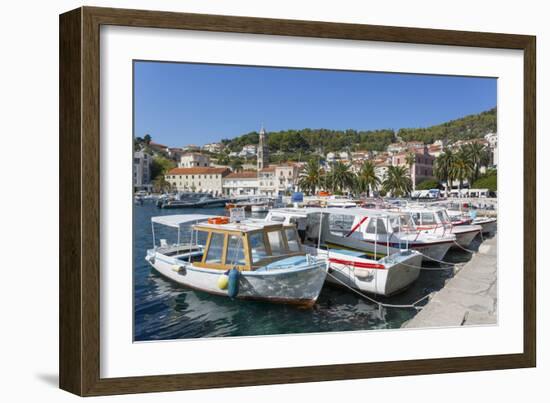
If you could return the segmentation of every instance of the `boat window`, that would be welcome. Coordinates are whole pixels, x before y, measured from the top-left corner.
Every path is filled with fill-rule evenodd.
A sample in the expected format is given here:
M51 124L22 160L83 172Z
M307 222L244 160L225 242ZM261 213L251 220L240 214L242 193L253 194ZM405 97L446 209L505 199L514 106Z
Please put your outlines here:
M218 233L212 233L210 244L205 263L221 263L222 253L224 242L224 234Z
M298 241L296 232L293 228L288 228L284 231L286 232L287 241L289 249L292 252L299 252L300 250L300 246Z
M257 232L249 235L249 240L252 256L253 262L256 262L267 257L268 257L264 241L263 232Z
M369 220L369 223L367 227L367 233L370 233L375 234L373 233L382 234L387 234L386 227L382 218L373 219L375 218ZM375 227L377 224L377 228Z
M347 215L329 214L329 229L332 235L344 236L350 232L353 227L354 219L354 215Z
M439 220L441 223L445 223L448 222L448 217L444 217L447 215L442 211L437 211L437 215Z
M401 229L402 231L413 230L415 229L415 225L416 223L411 216L412 215L406 214L402 214L400 215L401 223Z
M401 226L400 217L393 216L389 218L389 225L393 233L394 232L395 233L400 232L401 228Z
M228 247L226 259L226 264L233 265L245 265L245 258L243 244L241 235L229 235L228 242Z
M269 233L268 231L268 236L269 242L271 247L272 255L276 256L285 254L286 251L282 236L282 232L280 231L270 231Z
M269 219L270 221L277 222L283 222L285 221L285 217L284 216L272 215Z
M416 213L411 213L411 214L413 220L416 225L420 225L421 221L420 220L420 213L418 212L414 212Z
M421 213L422 224L425 225L431 225L436 224L435 218L433 213Z

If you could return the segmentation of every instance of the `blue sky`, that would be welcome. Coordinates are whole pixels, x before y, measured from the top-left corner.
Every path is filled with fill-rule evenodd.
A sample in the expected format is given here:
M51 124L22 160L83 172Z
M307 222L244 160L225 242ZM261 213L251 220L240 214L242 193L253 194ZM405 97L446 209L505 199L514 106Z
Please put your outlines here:
M154 141L169 146L200 145L258 130L263 123L268 132L289 129L315 128L368 130L386 128L425 127L496 107L497 80L492 78L478 78L404 74L230 66L180 63L134 62L135 136L142 136L149 133Z

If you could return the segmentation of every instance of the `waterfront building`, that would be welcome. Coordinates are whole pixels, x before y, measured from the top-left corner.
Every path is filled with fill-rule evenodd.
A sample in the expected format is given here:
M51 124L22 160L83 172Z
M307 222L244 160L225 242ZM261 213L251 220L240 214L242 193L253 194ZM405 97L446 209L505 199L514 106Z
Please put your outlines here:
M244 171L240 172L234 172L223 177L223 194L227 196L252 195L257 195L259 192L259 180L257 171Z
M277 195L282 195L287 194L294 191L297 184L299 171L299 167L292 163L288 163L275 166L275 179L277 190Z
M184 191L207 192L216 195L221 195L223 192L223 178L230 174L229 168L197 167L179 168L174 168L166 173L165 176L166 181L172 185L172 188L178 191Z
M152 186L151 181L151 170L152 156L142 150L140 151L134 152L133 167L133 185L135 191L142 190L151 191Z
M278 191L278 187L276 183L275 171L275 167L266 167L258 171L259 187L259 194L267 196L275 196Z
M429 154L427 146L422 150L415 150L411 152L404 152L397 154L392 157L392 166L404 166L410 169L410 174L413 185L413 189L418 184L428 179L434 179L433 174L433 166L435 159L435 157ZM412 153L414 160L411 167L407 161L407 156Z
M267 134L263 126L262 127L259 133L259 143L257 151L257 170L259 171L265 168L269 165L269 155L267 139Z
M199 153L185 153L180 157L180 161L178 167L182 168L203 167L210 167L210 158L206 155Z

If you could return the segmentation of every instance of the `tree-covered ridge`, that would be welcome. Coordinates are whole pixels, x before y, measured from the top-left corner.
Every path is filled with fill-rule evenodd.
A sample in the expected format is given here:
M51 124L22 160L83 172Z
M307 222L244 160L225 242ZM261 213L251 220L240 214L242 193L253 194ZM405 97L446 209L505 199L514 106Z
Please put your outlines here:
M324 153L334 151L364 149L382 151L394 140L394 131L390 129L367 131L359 131L350 129L346 130L311 129L307 128L299 130L288 130L268 133L268 146L271 153L277 152L282 153L311 152L320 152ZM232 151L240 151L242 147L248 144L258 144L259 140L259 136L257 132L252 132L232 139L225 139L221 142Z
M389 144L397 140L396 135L405 141L417 140L429 144L438 139L446 139L450 141L478 138L490 132L496 132L496 107L491 110L468 116L441 124L425 128L411 128L401 129L396 133L391 129L360 131L351 129L345 130L312 129L308 128L299 130L288 130L268 133L268 145L271 153L323 153L347 150L361 150L384 151ZM222 143L231 151L240 151L243 146L250 144L258 144L260 135L256 132L252 132L230 139L223 139Z
M426 144L430 144L439 139L446 139L452 142L460 140L479 138L490 132L497 132L497 107L477 114L470 115L438 125L433 126L426 128L405 128L398 130L397 135L404 141L422 141Z

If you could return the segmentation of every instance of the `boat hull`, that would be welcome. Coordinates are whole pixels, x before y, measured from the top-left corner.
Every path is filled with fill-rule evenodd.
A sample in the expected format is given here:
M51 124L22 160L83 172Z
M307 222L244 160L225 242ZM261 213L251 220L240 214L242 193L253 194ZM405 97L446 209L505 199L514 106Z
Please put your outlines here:
M446 240L429 242L419 242L411 240L407 243L405 240L400 243L390 242L389 244L384 241L376 243L373 241L354 238L351 237L347 238L329 235L326 242L329 246L332 244L358 250L363 251L377 258L381 256L388 256L397 253L399 253L405 249L411 249L416 250L423 255L423 260L428 262L442 260L454 243L456 236Z
M327 272L327 266L325 262L318 262L317 264L298 268L260 270L252 271L242 271L239 276L238 293L236 298L258 300L280 303L304 305L309 306L315 303L324 284ZM224 272L220 270L194 267L192 263L184 262L176 258L169 257L150 251L146 259L157 272L177 283L193 289L221 296L228 296L228 291L218 288L218 280Z
M460 226L454 227L452 232L456 237L456 242L459 246L464 247L468 247L476 236L482 232L482 226L478 225L464 225Z
M421 269L422 257L419 253L409 252L402 252L392 255L377 262L381 267L375 267L378 265L366 265L361 263L366 260L348 256L330 253L330 266L329 273L327 277L327 283L350 287L366 293L388 296L396 294L410 286L418 277Z
M485 234L495 233L497 229L497 220L493 218L489 218L485 219L479 219L474 221L475 225L480 225L482 228L482 233Z

